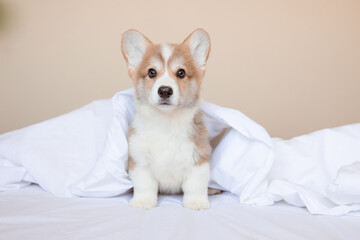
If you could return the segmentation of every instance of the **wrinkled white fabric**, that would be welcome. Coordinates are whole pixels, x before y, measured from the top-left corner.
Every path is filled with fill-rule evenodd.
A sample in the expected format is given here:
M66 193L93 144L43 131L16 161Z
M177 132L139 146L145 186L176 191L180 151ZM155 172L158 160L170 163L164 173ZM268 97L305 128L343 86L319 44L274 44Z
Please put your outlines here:
M311 213L318 214L341 215L348 213L352 211L360 210L360 124L354 124L332 129L326 129L287 140L274 139L275 156L276 160L269 175L270 185L268 191L277 197L293 205L300 206L306 206Z
M295 206L306 206L311 213L318 214L340 215L360 210L360 189L359 185L360 161L360 124L349 125L340 128L323 130L289 140L271 139L265 129L238 111L203 102L200 107L204 113L204 121L208 129L210 138L214 138L226 129L227 131L213 150L211 158L211 187L228 191L238 196L241 203L246 204L271 205L276 201L283 200ZM117 93L111 100L95 101L79 109L56 118L15 131L0 135L0 191L22 188L30 183L36 183L46 190L58 196L73 197L111 197L126 193L133 187L127 173L127 147L126 134L134 112L133 89Z

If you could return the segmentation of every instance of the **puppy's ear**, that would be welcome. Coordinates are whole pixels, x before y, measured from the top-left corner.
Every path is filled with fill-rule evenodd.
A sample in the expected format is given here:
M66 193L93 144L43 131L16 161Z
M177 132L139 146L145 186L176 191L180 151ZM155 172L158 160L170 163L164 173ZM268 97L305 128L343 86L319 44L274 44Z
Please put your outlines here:
M131 29L123 33L121 42L122 52L130 70L134 69L139 66L143 58L147 48L152 42L141 33L139 31L132 29Z
M187 44L189 47L194 60L195 60L196 64L201 68L205 68L206 62L208 58L210 51L210 45L211 47L210 39L208 34L205 30L201 29L197 29L189 35L184 41L183 44Z

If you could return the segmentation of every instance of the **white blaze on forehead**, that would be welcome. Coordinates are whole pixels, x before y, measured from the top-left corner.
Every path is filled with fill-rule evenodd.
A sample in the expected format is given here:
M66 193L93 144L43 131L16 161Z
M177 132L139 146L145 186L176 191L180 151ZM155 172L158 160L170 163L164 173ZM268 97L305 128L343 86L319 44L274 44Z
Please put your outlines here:
M167 44L162 44L161 47L161 53L164 60L164 63L167 69L167 65L169 59L171 56L173 52L173 47L172 47ZM166 72L168 70L166 69L165 69Z
M172 47L167 44L162 44L161 47L161 53L164 60L164 67L165 67L164 71L164 75L157 80L158 84L162 84L166 86L171 86L169 87L175 88L177 87L176 82L176 81L169 76L168 67L168 61L171 56L173 52L173 47ZM174 95L176 95L175 93Z

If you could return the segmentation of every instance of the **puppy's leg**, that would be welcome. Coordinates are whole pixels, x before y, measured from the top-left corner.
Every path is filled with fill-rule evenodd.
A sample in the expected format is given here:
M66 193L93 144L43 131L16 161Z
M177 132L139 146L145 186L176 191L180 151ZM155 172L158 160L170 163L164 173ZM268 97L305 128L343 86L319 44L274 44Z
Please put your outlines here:
M157 206L158 183L152 174L149 167L143 167L135 166L133 170L130 173L130 177L133 183L134 187L134 194L132 199L129 204L133 207L149 209Z
M210 177L210 170L209 163L208 162L193 166L185 177L182 187L184 193L183 202L184 206L188 208L197 210L210 208L208 197L208 184Z

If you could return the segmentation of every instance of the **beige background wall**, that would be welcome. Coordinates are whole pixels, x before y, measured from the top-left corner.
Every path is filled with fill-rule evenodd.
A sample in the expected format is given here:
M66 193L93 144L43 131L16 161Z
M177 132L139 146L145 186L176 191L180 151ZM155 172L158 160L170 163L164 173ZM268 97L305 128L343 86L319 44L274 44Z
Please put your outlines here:
M109 98L117 91L132 87L120 49L121 33L129 28L139 29L154 42L181 42L194 28L203 27L210 33L212 40L212 50L208 64L208 71L203 90L203 98L217 104L238 109L265 127L272 136L287 138L322 128L332 127L360 121L360 1L290 1L243 1L237 0L195 1L167 1L157 0L145 1L15 0L7 0L0 2L0 133L26 126L67 112L96 99Z

